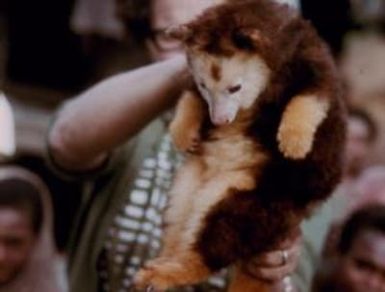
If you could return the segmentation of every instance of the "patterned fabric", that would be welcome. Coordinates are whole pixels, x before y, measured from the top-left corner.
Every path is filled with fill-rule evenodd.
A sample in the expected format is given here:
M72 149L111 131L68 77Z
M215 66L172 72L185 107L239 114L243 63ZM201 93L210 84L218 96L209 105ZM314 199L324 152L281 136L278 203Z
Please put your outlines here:
M181 158L172 146L169 136L165 135L160 142L154 156L145 159L132 188L129 193L125 202L109 230L104 251L100 257L98 268L103 291L126 291L132 287L132 278L141 266L148 260L155 257L160 250L162 233L162 214L168 201L167 192L170 186L173 174L176 168L181 163ZM218 275L211 278L208 283L200 286L183 289L183 291L221 291L226 284L223 277L224 271Z

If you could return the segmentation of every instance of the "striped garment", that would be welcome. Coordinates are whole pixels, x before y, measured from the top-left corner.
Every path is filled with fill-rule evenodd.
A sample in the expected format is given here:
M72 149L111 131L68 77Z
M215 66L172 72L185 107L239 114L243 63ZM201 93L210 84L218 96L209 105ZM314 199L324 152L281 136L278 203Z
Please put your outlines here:
M133 276L146 261L156 256L160 250L162 233L162 216L164 209L168 202L167 191L169 189L175 168L180 164L181 158L172 146L169 135L165 135L161 140L153 156L145 159L132 188L128 194L124 204L108 231L104 251L99 259L98 268L103 291L111 291L116 292L127 291L131 289ZM225 286L226 271L222 271L209 279L207 283L194 287L180 288L176 291L222 291Z

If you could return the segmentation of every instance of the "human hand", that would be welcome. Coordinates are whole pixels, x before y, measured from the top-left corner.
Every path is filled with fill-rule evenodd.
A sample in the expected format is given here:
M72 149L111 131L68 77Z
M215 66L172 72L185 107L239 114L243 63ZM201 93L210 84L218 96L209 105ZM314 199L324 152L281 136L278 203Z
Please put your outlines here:
M273 282L277 282L282 280L291 274L296 269L299 259L302 240L302 235L299 230L295 235L287 239L281 243L277 250L274 250L257 256L249 261L244 263L243 268L249 275L264 281Z

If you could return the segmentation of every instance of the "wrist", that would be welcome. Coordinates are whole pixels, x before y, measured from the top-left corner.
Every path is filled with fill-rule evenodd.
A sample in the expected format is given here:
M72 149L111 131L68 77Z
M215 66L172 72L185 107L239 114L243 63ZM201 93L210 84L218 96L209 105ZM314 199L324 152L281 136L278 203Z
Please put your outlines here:
M192 81L192 79L187 63L186 56L184 55L180 55L170 60L172 62L171 65L173 69L173 75L172 79L175 80L175 84L176 86L179 90L188 87Z

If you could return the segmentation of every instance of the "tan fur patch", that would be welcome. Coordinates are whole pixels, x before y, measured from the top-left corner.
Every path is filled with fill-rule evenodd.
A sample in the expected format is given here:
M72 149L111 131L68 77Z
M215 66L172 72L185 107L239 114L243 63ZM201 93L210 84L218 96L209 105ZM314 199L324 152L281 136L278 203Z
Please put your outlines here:
M244 169L263 164L267 159L266 154L262 152L259 152L254 141L248 140L242 135L236 135L234 136L230 136L226 138L221 138L224 140L213 141L210 143L205 143L202 147L205 154L204 160L210 171L210 174L220 171Z
M285 110L279 127L277 138L280 150L286 158L297 159L303 159L312 150L315 134L319 126L326 117L329 107L329 102L326 98L321 98L315 95L305 95L303 96L296 96L290 101Z
M256 187L258 177L255 172L251 173L249 169L262 169L262 165L267 162L268 156L260 150L254 140L250 140L244 137L243 133L250 117L244 112L236 122L225 126L214 129L211 133L212 138L201 144L203 156L191 157L185 165L179 169L173 186L170 192L171 196L170 207L166 213L166 222L169 226L165 232L162 257L174 257L175 253L189 250L202 226L205 216L213 205L227 196L230 188L241 190L250 190Z
M205 155L201 158L197 158L194 164L190 163L182 168L185 177L184 180L186 184L184 190L173 188L168 217L171 223L185 222L184 225L179 227L181 232L172 234L180 237L180 249L188 249L193 244L197 237L197 233L203 228L204 219L211 207L228 195L228 190L234 188L240 190L250 190L255 188L257 183L257 174L249 172L250 168L255 169L255 165L261 165L267 161L267 156L262 153L258 154L255 144L236 135L231 135L226 139L222 139L204 143L203 148ZM192 190L186 185L195 181L201 182L195 190L190 195L185 189ZM181 212L172 211L174 209L185 210ZM177 198L180 196L187 196L186 199ZM188 196L193 196L194 200L189 199ZM191 178L194 173L197 177ZM189 204L186 206L179 205L182 204ZM178 176L178 181L182 178Z
M202 227L204 217L208 212L210 208L227 195L229 189L234 188L241 190L249 190L256 187L256 178L246 170L241 170L223 171L219 173L211 168L207 168L201 159L197 158L191 160L187 165L183 166L177 175L176 183L170 192L171 196L170 207L166 214L166 223L171 223L166 230L164 245L164 252L160 255L174 257L176 252L188 251L196 238L197 234ZM193 196L194 200L190 200Z
M251 174L246 171L227 171L217 174L217 177L211 177L195 194L195 199L192 207L192 211L186 225L183 233L179 235L182 239L183 244L188 248L193 245L197 237L198 232L204 227L204 218L212 207L228 195L228 190L232 188L240 190L252 190L256 185L255 178L251 176Z
M168 208L164 218L167 228L165 229L165 233L163 237L163 247L160 256L163 257L171 257L178 251L182 244L180 243L181 239L179 236L185 228L184 223L187 222L193 207L190 202L195 195L195 191L199 188L202 182L203 181L197 180L205 169L204 165L200 159L195 159L191 158L183 167L179 169L174 179L174 183L169 193L171 198L170 207Z

